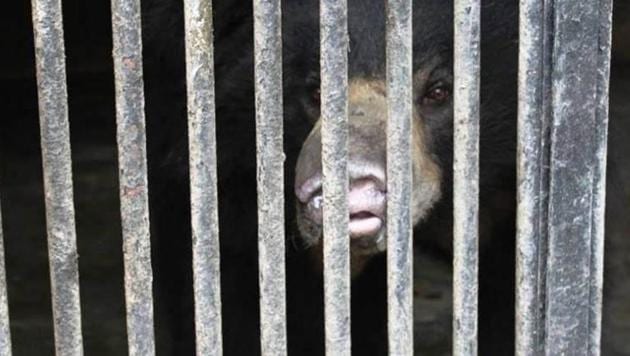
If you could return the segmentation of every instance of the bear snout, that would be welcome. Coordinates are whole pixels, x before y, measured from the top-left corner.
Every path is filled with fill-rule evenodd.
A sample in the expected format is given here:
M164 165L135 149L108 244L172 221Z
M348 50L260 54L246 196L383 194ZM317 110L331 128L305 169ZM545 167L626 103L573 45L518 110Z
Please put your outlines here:
M352 238L368 237L377 235L385 225L386 217L386 200L387 196L384 169L368 164L354 164L350 162L349 167L349 189L348 193L349 235ZM301 204L305 207L305 214L307 218L318 225L322 225L323 215L322 175L318 172L301 184L296 184L296 195Z

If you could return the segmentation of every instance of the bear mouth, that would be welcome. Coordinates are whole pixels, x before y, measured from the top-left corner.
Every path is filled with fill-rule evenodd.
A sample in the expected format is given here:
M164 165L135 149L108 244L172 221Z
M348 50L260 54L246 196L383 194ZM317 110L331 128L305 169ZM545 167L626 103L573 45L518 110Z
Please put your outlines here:
M356 181L351 184L348 194L348 205L349 215L348 234L351 239L358 239L376 237L383 230L386 220L386 199L387 195L386 191L371 179L364 179L366 180ZM320 226L323 224L323 196L320 186L310 197L301 202L305 205L305 214L308 219Z

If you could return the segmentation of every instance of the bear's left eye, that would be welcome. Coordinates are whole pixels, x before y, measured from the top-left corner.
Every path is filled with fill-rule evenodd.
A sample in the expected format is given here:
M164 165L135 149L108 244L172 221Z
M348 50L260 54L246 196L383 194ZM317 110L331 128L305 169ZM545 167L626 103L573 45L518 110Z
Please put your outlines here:
M435 105L444 103L450 96L450 90L446 85L442 84L438 84L431 87L424 95L421 102L425 105Z

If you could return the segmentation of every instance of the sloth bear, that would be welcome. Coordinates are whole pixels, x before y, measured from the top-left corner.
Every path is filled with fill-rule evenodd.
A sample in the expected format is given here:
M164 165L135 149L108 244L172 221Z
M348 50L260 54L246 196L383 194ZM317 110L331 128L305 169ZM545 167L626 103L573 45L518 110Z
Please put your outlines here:
M147 106L155 278L158 354L193 354L194 346L187 146L183 18L180 0L152 0L144 2L145 25ZM253 49L253 24L251 2L214 0L218 173L224 350L226 355L259 355L259 331ZM286 154L285 169L288 343L290 355L323 355L323 296L321 263L321 189L319 89L319 25L317 0L283 0L284 149ZM352 279L352 347L355 355L385 355L387 350L385 243L385 134L386 104L385 81L385 0L349 0L349 158L350 190L349 194ZM480 270L480 353L484 355L504 355L513 353L513 341L515 198L516 104L518 0L482 2L481 140L480 227L482 250ZM413 188L412 207L415 245L439 261L450 261L452 233L452 85L453 27L452 0L415 0L413 4L414 50ZM420 351L431 354L449 354L448 334L442 345ZM450 315L445 315L445 323L450 326Z

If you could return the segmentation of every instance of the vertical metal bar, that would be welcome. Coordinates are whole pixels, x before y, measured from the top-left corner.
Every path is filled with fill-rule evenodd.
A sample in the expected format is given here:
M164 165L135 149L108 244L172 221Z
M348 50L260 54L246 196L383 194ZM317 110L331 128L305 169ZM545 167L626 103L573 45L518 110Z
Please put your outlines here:
M612 14L613 0L599 0L599 27L597 77L597 99L596 118L597 126L595 135L596 140L594 170L592 226L592 239L591 278L589 326L590 331L589 350L589 355L599 355L601 351L602 311L604 275L604 252L606 181L608 128L609 106L609 95L610 67L612 40Z
M60 0L32 0L32 14L34 31L40 119L40 128L46 202L46 216L48 235L48 243L56 353L62 355L83 355L81 327L81 317L74 205L73 192L70 139L67 100L64 39L61 4Z
M598 328L600 316L601 270L603 223L603 205L604 171L607 116L605 107L610 44L610 27L603 31L610 22L610 3L602 7L603 3L595 0L578 2L568 1L555 1L552 91L553 108L551 132L552 142L551 153L549 211L549 248L547 273L546 334L546 355L568 354L586 355L593 350L590 344L599 334Z
M214 73L212 22L212 0L184 0L188 105L188 124L190 163L191 213L192 235L196 341L196 350L198 355L222 355L220 267L217 190Z
M387 133L387 190L388 194L387 213L388 228L387 235L388 297L388 316L389 354L394 355L413 355L413 253L412 228L410 207L412 175L411 154L411 127L413 111L412 102L412 2L408 0L389 0L387 11L387 85L388 110Z
M4 244L2 221L1 204L0 207L0 354L2 355L11 356L11 351L12 347L11 344L10 323L8 306L7 285L6 275L5 271Z
M453 169L454 185L453 189L454 209L454 245L453 346L454 355L477 355L478 313L478 245L479 141L480 37L480 0L455 0L454 5L454 160Z
M348 188L348 174L347 165L348 143L348 49L347 0L320 0L320 48L321 92L322 148L323 193L324 202L323 211L324 275L325 324L326 355L351 355L350 315L350 267L348 225L349 220L347 200Z
M146 150L143 76L142 63L140 0L112 0L113 51L115 75L119 177L125 275L125 286L129 355L151 355L155 353L153 321L152 279L149 219Z
M287 355L286 321L286 292L284 206L284 179L282 69L281 2L277 0L254 0L255 92L256 116L257 172L258 206L258 236L261 336L261 345L262 355Z
M551 43L549 35L553 21L553 14L550 1L520 0L520 23L518 91L518 131L517 154L518 188L516 276L516 315L515 352L517 356L542 355L544 351L544 314L545 258L547 243L547 224L549 177L548 173L550 148L549 136L550 110L550 98Z

